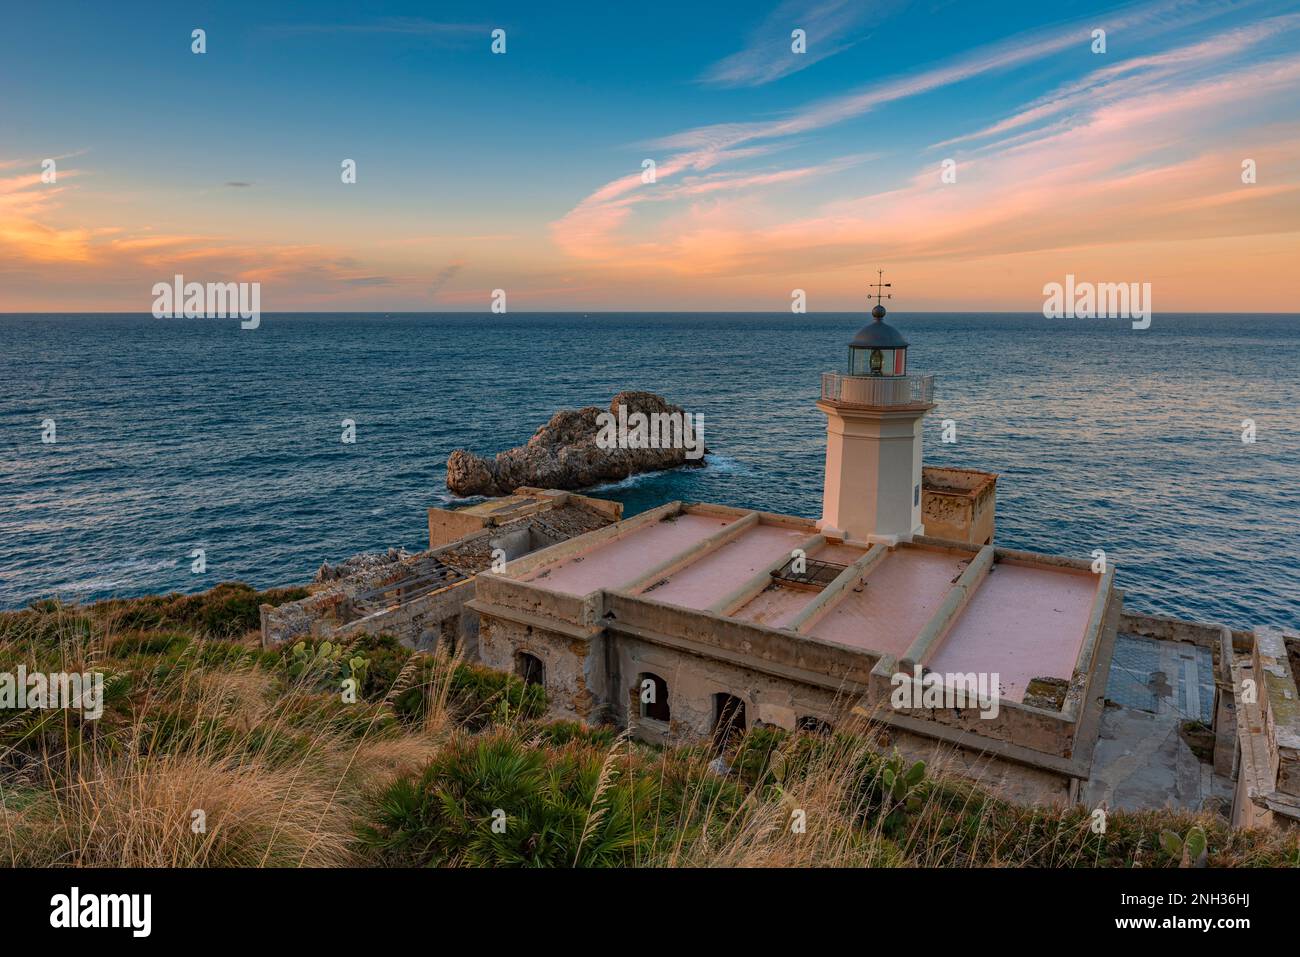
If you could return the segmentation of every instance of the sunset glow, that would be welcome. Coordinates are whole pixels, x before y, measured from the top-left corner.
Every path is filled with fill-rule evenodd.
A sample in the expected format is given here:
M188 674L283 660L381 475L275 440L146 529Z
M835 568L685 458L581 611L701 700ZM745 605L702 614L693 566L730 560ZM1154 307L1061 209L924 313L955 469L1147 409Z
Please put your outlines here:
M1300 241L1300 12L1282 3L1159 1L1057 13L1040 4L1008 4L1005 16L960 6L784 4L775 12L660 6L650 14L535 13L525 4L485 16L468 3L439 14L366 20L364 9L341 3L285 18L251 4L196 22L163 6L129 24L89 5L51 28L38 17L9 15L0 43L0 72L9 95L0 104L0 311L149 311L149 287L177 272L213 280L261 281L265 310L487 310L492 289L507 289L513 310L788 310L792 289L806 289L809 311L861 308L866 277L879 264L908 289L908 309L1039 309L1044 285L1071 273L1098 281L1152 282L1156 310L1293 311L1295 263ZM807 30L809 54L789 54L790 25ZM490 53L490 32L508 30L509 54ZM205 28L209 52L191 54L190 31ZM340 163L356 160L357 183L340 183ZM57 181L42 181L42 160L56 160ZM1106 53L1092 51L1097 28L1106 30ZM642 181L645 159L655 161L654 183ZM944 160L952 160L955 182L943 182Z

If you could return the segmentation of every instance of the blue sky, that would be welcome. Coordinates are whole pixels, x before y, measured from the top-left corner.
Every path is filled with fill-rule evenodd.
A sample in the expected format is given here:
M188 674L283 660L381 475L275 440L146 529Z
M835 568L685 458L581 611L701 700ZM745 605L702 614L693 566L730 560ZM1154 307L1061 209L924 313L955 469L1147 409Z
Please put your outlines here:
M1202 264L1215 260L1259 294L1247 306L1284 308L1288 297L1265 270L1297 248L1296 61L1300 54L1300 5L1263 2L1030 3L828 2L767 4L517 4L315 3L279 11L266 4L65 4L52 11L6 2L0 50L0 253L0 309L133 309L150 282L184 266L214 278L261 278L278 308L484 309L494 287L514 292L513 308L785 308L792 288L808 289L811 309L855 308L865 272L878 263L906 275L919 307L1034 308L1027 295L1068 271L1097 273L1097 279L1160 282L1168 308L1213 307ZM1262 178L1243 193L1238 167L1245 158L1262 162ZM47 157L58 159L58 183L31 182ZM358 183L340 184L341 159L357 160ZM644 158L660 164L657 183L639 183ZM506 29L507 54L490 53L492 29ZM207 31L207 53L191 53L190 32ZM807 31L807 53L790 51L792 29ZM958 181L941 183L940 163L953 159ZM1106 52L1093 51L1094 28L1106 29Z

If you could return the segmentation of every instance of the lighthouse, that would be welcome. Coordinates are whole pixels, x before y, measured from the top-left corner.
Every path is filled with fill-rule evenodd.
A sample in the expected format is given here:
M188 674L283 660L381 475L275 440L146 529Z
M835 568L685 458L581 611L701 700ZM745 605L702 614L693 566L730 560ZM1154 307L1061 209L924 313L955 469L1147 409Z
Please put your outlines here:
M862 328L848 344L847 372L823 372L821 398L816 405L827 417L827 441L822 517L818 526L824 534L852 541L894 544L924 533L921 517L922 425L925 416L933 407L933 375L915 375L908 372L908 341L887 321L882 299L890 298L882 271L873 287L877 302L871 311L872 321Z

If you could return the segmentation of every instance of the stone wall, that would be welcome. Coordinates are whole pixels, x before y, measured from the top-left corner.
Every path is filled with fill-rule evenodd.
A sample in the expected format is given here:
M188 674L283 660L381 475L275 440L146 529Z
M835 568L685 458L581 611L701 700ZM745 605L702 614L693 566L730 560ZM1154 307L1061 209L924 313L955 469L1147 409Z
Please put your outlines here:
M548 700L548 716L554 719L594 722L604 718L607 691L603 635L585 639L503 617L492 616L481 619L478 637L479 659L486 667L512 674L520 674L518 655L529 654L541 660L544 668L544 685Z
M893 732L885 739L889 745L896 748L908 761L923 760L931 772L953 774L974 782L1005 799L1024 805L1069 806L1077 801L1078 789L1077 780L1059 773L1003 759L984 751L964 749L906 732Z
M924 467L922 471L922 520L926 538L980 545L991 544L995 533L996 489L997 475L973 470Z
M610 645L610 698L615 707L609 717L622 727L631 723L638 738L655 743L680 743L708 740L715 727L715 694L733 695L744 703L746 726L752 728L759 722L793 731L800 718L812 718L834 725L839 723L858 697L853 694L837 694L826 687L817 687L673 648L622 632L615 632ZM659 676L668 688L669 723L641 717L640 678L647 673Z
M261 609L263 647L274 647L289 641L342 638L366 632L392 634L410 647L429 651L442 639L454 639L470 658L477 652L478 614L463 609L476 593L476 576L491 567L500 554L512 565L524 558L616 522L621 515L622 505L565 492L527 488L506 501L485 503L462 510L429 509L431 549L396 561L364 566L360 571L318 585L319 590L305 599L275 607L264 605ZM403 593L428 586L430 572L463 579L426 595L408 599ZM376 589L388 589L377 597Z
M340 640L367 633L392 635L408 646L420 650L433 650L442 639L451 638L458 642L473 641L477 633L477 621L466 623L462 617L463 604L474 596L474 580L468 579L434 592L366 616L344 620L325 612L324 608L346 602L346 596L332 592L274 609L264 605L262 611L263 645L268 648L300 640ZM466 648L467 656L474 649Z
M1234 764L1237 781L1231 818L1235 827L1300 827L1300 694L1292 664L1293 655L1286 636L1276 629L1263 627L1255 630L1251 647L1245 651L1235 650L1236 636L1232 637L1231 690L1235 695L1237 745ZM1300 653L1300 639L1290 639L1295 642Z

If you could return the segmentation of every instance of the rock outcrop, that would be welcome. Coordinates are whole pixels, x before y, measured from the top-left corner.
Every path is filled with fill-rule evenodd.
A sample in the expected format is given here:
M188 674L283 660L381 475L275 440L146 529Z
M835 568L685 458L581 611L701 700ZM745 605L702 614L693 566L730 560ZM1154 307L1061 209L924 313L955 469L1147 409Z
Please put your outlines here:
M634 447L640 443L634 439L624 444L632 447L602 447L610 442L596 442L602 430L601 414L607 412L620 419L620 405L630 426L635 426L637 412L653 422L665 422L675 415L678 423L686 423L686 412L653 393L632 391L616 394L607 410L594 406L558 412L528 440L528 444L500 453L491 460L458 448L447 461L447 488L456 495L508 495L521 486L575 490L649 471L705 465L702 430L674 447Z
M317 584L337 580L354 575L360 572L396 563L411 557L411 553L399 548L389 548L387 552L359 553L336 565L323 563L318 570L314 580Z

